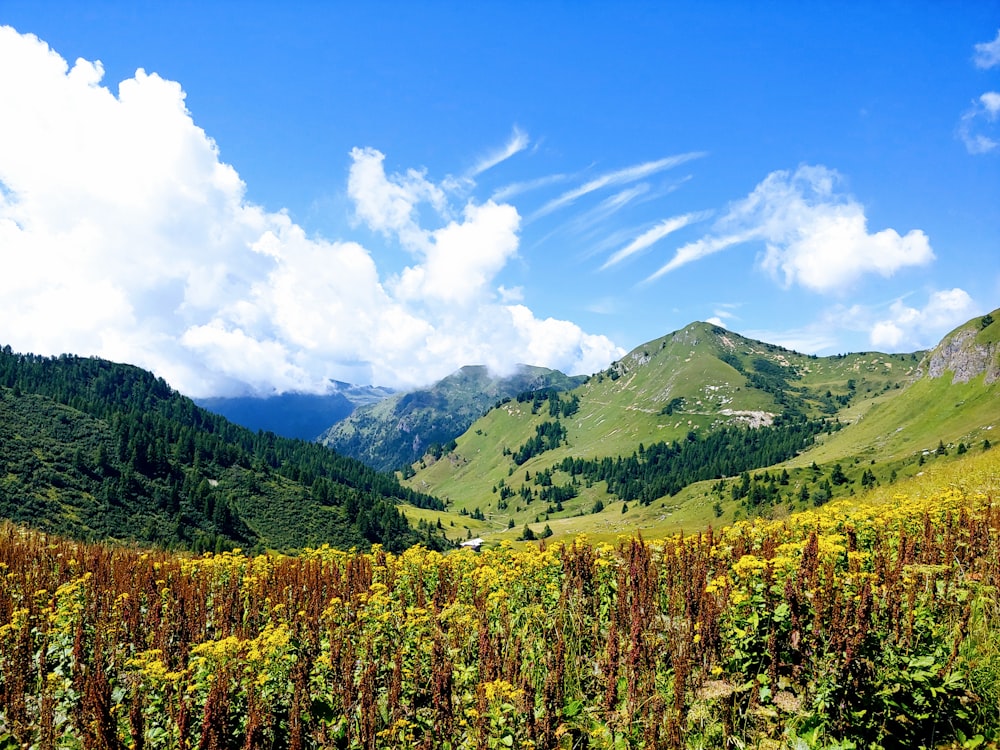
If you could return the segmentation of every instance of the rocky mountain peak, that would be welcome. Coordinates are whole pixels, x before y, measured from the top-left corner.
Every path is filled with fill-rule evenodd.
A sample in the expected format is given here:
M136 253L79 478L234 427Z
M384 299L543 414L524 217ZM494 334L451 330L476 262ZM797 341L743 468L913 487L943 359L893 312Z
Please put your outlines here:
M998 331L1000 324L995 318L1000 317L1000 311L997 315L989 314L979 319L974 320L951 333L931 352L927 366L928 376L934 378L942 377L946 372L953 372L953 383L967 382L985 373L984 383L988 384L1000 379L1000 345Z

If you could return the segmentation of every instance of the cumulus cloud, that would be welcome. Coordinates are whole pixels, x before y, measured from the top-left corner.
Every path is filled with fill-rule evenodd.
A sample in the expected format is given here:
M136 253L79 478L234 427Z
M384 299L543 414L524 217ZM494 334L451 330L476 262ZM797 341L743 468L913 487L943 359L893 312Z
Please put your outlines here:
M795 172L776 171L766 177L747 198L734 203L714 225L713 232L676 250L673 258L646 280L651 281L708 255L748 242L764 242L765 249L759 260L760 267L786 287L797 285L816 291L826 293L844 290L865 274L876 273L887 278L903 267L928 264L934 255L927 237L921 230L911 230L902 236L892 228L869 233L864 207L856 199L838 189L840 175L822 166L801 166Z
M895 350L927 347L936 343L945 333L968 320L975 314L976 306L969 294L960 288L954 288L949 290L937 291L931 294L926 305L922 308L909 307L900 299L892 303L886 316L881 316L871 324L870 339L873 346L880 349Z
M982 69L988 69L1000 65L1000 29L998 29L996 37L991 42L978 43L974 45L974 55L973 60L975 65Z
M453 222L431 234L431 240L422 255L420 264L406 268L394 286L397 296L403 300L443 302L449 304L468 305L482 300L484 291L496 274L517 251L519 216L514 206L489 202L482 205L468 204L465 209L462 222Z
M117 96L104 84L102 64L78 59L72 66L37 38L0 26L0 227L0 340L23 352L94 354L151 368L185 393L198 396L251 391L322 390L330 378L405 387L432 381L467 363L486 363L501 371L523 361L581 373L599 369L623 352L604 336L589 335L571 322L536 318L513 292L496 291L496 275L517 252L520 216L512 206L493 201L456 200L465 186L452 178L436 183L419 169L387 174L384 155L372 148L354 149L347 183L357 220L409 252L412 262L397 275L381 274L372 251L355 242L312 238L283 212L268 212L246 200L244 184L233 167L221 161L217 144L195 123L179 84L140 70L119 85ZM506 150L518 147L518 130Z

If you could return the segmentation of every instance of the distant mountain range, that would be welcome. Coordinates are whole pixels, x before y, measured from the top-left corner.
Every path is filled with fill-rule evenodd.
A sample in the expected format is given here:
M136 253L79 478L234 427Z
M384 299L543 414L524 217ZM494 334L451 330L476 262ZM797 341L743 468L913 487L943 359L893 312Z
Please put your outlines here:
M407 467L434 446L442 447L463 433L473 422L498 401L524 392L545 389L562 391L577 387L585 378L568 376L556 370L519 364L514 373L502 376L493 374L485 366L466 366L427 388L396 394L377 402L358 407L350 416L335 424L320 436L321 443L345 455L358 459L379 470L390 471Z
M393 389L377 386L360 386L332 380L327 394L286 393L265 397L223 397L196 399L197 404L253 431L261 430L269 431L281 436L313 441L333 425L349 416L356 408L372 404L390 396L394 393Z

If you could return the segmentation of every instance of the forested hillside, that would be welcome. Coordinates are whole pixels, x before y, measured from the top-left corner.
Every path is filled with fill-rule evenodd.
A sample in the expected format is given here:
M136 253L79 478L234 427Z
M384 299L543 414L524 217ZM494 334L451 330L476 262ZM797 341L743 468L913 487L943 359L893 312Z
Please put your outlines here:
M0 353L0 516L48 530L86 539L117 538L197 550L242 547L290 550L327 543L344 548L378 542L390 549L401 549L419 540L434 545L437 540L417 536L394 506L401 501L427 508L441 506L435 498L400 486L395 479L315 444L248 430L200 408L147 371L98 359L63 355L57 358L15 354L7 346Z
M377 469L387 471L403 469L405 475L411 473L410 465L426 453L438 454L497 401L525 391L543 389L562 391L576 387L583 379L546 368L522 365L513 373L504 377L491 373L486 366L466 366L429 387L391 396L379 402L359 407L351 416L334 425L319 438L321 442L346 455L356 458Z

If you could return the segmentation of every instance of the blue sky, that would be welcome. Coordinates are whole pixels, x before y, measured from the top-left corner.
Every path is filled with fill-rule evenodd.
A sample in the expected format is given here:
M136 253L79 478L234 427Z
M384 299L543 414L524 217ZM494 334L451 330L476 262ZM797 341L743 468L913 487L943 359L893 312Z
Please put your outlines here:
M627 350L697 320L712 320L744 334L819 355L862 350L909 351L934 345L949 329L1000 304L1000 2L956 3L462 3L40 3L4 0L0 10L0 315L0 340L23 352L95 354L148 367L191 396L321 389L329 378L404 387L430 382L465 364L484 363L502 371L522 361L577 372L594 372Z

